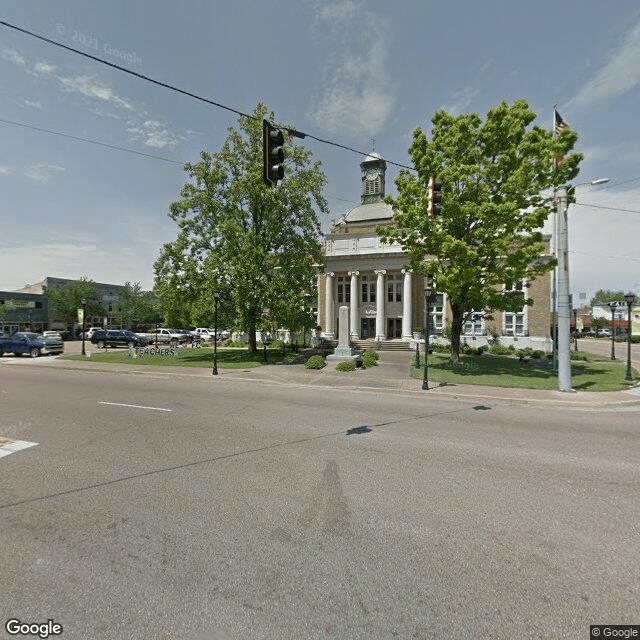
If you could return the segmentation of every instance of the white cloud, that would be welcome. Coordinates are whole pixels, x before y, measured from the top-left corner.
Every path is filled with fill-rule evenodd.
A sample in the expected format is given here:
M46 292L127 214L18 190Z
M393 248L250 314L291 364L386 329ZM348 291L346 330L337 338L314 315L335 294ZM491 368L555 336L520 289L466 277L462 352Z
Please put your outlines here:
M570 101L567 109L592 105L623 94L632 89L640 83L640 21L625 36L621 44L605 65Z
M2 55L3 59L7 60L13 63L24 67L27 63L26 59L22 56L16 51L12 49L4 48L2 51Z
M0 165L0 175L12 175L27 179L39 183L43 183L48 182L55 174L66 171L64 167L43 163L22 167Z
M315 12L312 32L325 53L320 81L319 93L313 97L313 105L308 116L320 127L334 135L346 135L354 137L370 136L378 133L393 110L395 99L394 91L387 68L387 52L390 42L388 21L368 10L365 2L354 0L340 0L332 2L316 2L313 7Z
M19 98L18 101L21 105L31 108L42 109L42 104L38 101L33 101L21 98Z
M467 87L459 91L453 93L451 97L452 101L448 105L444 105L442 108L449 113L453 115L458 115L467 111L468 107L472 104L479 92L478 88Z
M130 126L127 130L130 134L130 140L135 141L140 141L146 146L154 148L174 148L185 139L176 135L169 131L168 126L164 123L157 120L147 120L139 126ZM133 125L130 121L128 124Z
M80 93L90 98L98 99L130 111L134 111L137 109L132 102L117 95L115 91L110 87L97 81L90 76L79 76L72 78L57 76L58 80L67 91Z

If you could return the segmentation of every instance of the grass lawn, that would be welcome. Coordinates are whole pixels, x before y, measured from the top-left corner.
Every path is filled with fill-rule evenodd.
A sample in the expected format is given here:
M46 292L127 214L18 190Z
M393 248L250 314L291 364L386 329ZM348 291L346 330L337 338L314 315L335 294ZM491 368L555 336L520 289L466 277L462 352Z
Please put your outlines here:
M516 388L557 389L557 373L553 369L551 361L531 359L525 363L521 363L518 358L513 356L475 355L461 355L459 364L452 362L448 354L434 353L429 355L428 370L430 381L454 384L470 384ZM624 381L626 365L620 361L612 361L606 357L579 351L578 354L587 360L571 360L572 389L598 392L628 389L631 384ZM423 378L423 368L415 368L415 357L412 361L411 378ZM632 369L633 382L640 382L640 374ZM422 356L420 365L425 365Z
M127 349L116 349L110 348L106 354L103 350L92 350L90 356L74 355L62 356L62 359L115 363L123 363L137 365L174 366L212 368L214 351L210 346L196 349L175 349L175 356L166 356L145 354L141 357L135 358L130 357ZM250 354L246 348L219 348L217 352L217 364L219 369L233 369L259 367L265 364L262 350L256 355ZM273 364L280 361L294 358L295 354L288 350L284 359L281 349L273 350L267 349L268 364Z

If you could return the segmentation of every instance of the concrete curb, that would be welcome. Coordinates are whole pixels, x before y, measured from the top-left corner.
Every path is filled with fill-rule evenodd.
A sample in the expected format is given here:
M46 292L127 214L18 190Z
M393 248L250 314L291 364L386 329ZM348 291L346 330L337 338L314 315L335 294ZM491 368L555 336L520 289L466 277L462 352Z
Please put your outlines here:
M116 373L157 377L176 376L207 379L218 382L240 381L254 383L264 383L323 389L333 388L348 391L400 394L404 393L463 400L499 402L514 404L594 408L621 407L640 405L640 384L628 390L609 392L587 392L565 393L555 390L547 390L489 387L477 385L434 385L428 390L422 390L422 381L403 376L404 363L397 361L381 362L380 366L373 369L359 370L353 373L341 373L334 370L306 370L300 365L270 365L249 369L219 369L219 376L213 376L210 369L190 369L182 367L155 367L151 365L130 365L62 360L57 357L37 359L2 359L2 364L47 366L61 369L101 373Z

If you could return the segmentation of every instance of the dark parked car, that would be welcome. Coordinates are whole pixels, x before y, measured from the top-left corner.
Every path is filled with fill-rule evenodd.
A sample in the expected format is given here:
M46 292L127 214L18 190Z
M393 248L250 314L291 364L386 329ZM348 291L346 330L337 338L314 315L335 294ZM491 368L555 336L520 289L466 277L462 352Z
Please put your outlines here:
M98 348L104 348L105 344L112 347L120 346L127 347L143 347L148 345L149 341L145 338L138 335L128 330L107 330L101 329L94 332L91 338L91 343L95 344Z

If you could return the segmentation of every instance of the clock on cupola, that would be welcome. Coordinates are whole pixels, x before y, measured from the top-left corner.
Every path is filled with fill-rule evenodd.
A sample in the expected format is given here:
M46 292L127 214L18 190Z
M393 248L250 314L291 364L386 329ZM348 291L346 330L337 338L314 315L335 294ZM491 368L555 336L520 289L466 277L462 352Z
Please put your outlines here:
M362 191L361 200L362 204L367 204L382 201L385 195L385 181L386 161L375 151L366 156L361 164L362 176Z

